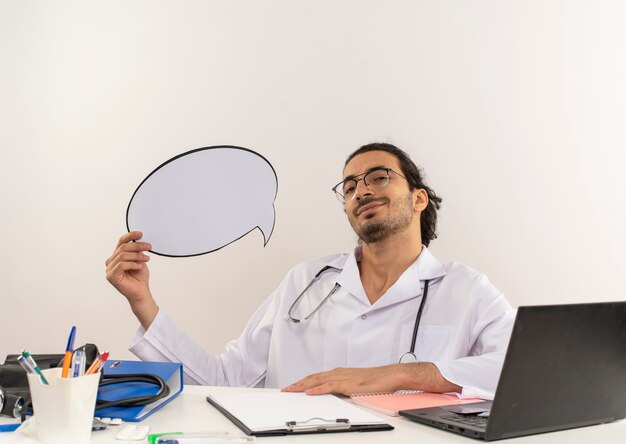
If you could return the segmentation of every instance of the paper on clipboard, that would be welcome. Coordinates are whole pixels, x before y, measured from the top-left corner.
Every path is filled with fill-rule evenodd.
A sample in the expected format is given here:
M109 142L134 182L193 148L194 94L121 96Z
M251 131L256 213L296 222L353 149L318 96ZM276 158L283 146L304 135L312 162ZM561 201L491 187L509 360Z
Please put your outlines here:
M373 430L392 430L391 426L376 416L332 395L309 396L303 393L268 392L263 391L247 393L221 393L209 395L208 401L215 405L241 428L248 434L282 433L291 433L302 431L309 433L319 432ZM299 425L304 428L298 430Z

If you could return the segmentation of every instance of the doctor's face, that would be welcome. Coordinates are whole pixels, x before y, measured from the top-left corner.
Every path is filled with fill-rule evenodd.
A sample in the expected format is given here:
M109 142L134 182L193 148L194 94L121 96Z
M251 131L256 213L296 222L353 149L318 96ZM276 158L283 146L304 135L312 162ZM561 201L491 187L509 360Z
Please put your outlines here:
M383 241L393 235L411 227L414 221L416 196L419 191L410 192L407 180L403 177L398 159L390 153L383 151L369 151L354 157L345 167L343 177L344 181L351 178L356 179L356 187L352 181L350 186L346 185L347 194L344 208L350 223L359 238L366 243L374 243ZM372 180L378 178L384 182L386 178L377 176L382 169L392 169L385 174L389 178L384 186L378 185ZM416 220L419 224L419 212ZM363 180L366 174L371 172L368 176ZM368 182L368 186L363 182Z

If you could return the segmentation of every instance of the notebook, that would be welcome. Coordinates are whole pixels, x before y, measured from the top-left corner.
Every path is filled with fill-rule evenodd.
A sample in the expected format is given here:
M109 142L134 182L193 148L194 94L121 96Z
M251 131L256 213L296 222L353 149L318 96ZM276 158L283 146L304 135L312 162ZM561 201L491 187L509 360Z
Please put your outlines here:
M605 423L626 418L626 302L599 303L520 307L518 312L493 402L400 411L400 415L415 421L474 438L492 440L516 437Z
M257 389L252 392L228 393L215 393L207 397L207 401L215 407L248 435L265 436L294 434L390 430L394 428L374 415L355 406L333 395L310 396L303 393L290 393Z
M446 394L417 391L409 391L403 390L392 393L370 393L350 395L351 401L360 406L391 416L399 416L399 411L412 409L433 407L451 405L456 405L479 402L484 400L476 398L468 398L462 399L454 394Z

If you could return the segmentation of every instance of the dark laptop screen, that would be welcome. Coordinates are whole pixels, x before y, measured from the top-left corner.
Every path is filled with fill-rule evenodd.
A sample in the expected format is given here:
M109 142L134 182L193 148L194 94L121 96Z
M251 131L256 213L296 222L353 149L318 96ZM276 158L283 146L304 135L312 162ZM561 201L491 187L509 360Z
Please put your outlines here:
M519 307L517 317L492 408L486 439L496 439L543 432L612 421L626 417L626 302Z

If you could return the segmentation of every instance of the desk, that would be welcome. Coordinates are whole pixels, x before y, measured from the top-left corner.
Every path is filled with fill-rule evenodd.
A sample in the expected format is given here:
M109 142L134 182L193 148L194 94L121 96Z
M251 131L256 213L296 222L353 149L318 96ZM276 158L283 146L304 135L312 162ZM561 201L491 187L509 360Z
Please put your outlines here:
M211 431L227 431L233 433L240 433L239 429L207 402L205 397L209 394L226 391L239 392L259 389L195 386L187 385L181 395L139 424L151 426L151 433L179 431L192 432ZM396 444L410 443L433 444L453 443L470 444L482 442L412 422L404 418L384 416L379 415L396 428L392 431L361 433L344 433L256 438L259 444L310 444L333 443L378 444L385 442ZM518 444L626 444L626 421L622 420L614 423L512 439L496 442ZM119 441L114 438L118 429L110 426L108 430L92 433L92 444L116 444L131 443L134 441ZM22 436L18 433L1 433L0 443L38 444L36 440ZM2 424L12 421L1 419ZM146 440L134 442L143 444Z

